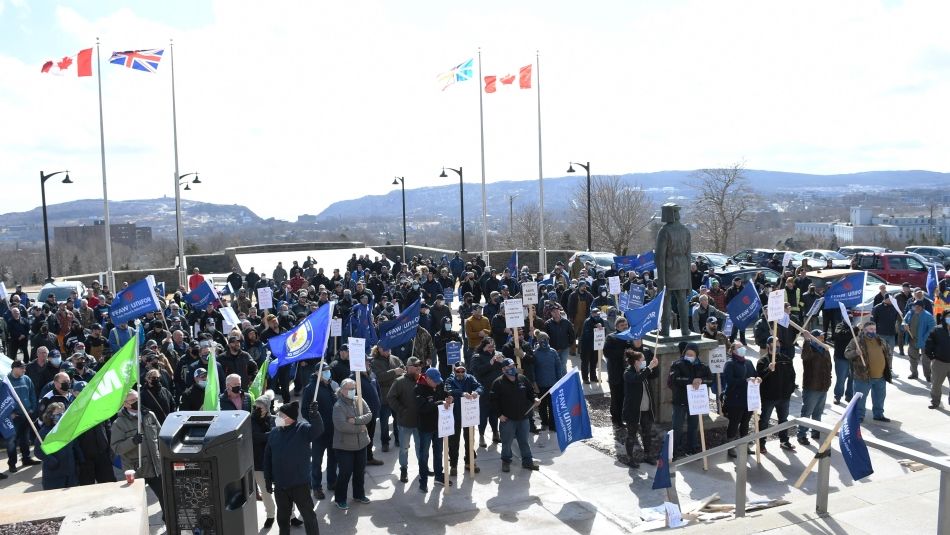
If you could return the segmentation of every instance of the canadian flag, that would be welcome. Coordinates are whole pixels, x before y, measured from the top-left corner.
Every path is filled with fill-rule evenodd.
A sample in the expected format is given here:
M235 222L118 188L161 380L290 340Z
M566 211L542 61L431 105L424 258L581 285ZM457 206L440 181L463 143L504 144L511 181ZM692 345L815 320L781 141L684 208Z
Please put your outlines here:
M499 82L504 86L513 86L517 77L519 89L530 89L532 80L532 66L530 64L520 68L518 76L510 74L501 77L495 76L485 76L485 93L495 93L497 90L497 83Z
M92 48L88 48L80 51L77 55L64 57L59 60L52 60L48 61L42 66L41 71L43 73L62 75L75 71L78 77L92 76Z

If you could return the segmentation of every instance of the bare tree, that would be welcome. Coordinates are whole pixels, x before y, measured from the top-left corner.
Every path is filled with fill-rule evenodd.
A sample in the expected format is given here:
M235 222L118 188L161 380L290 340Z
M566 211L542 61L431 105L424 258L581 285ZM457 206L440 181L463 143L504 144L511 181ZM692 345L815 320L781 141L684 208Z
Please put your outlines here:
M527 249L538 249L540 245L540 209L538 204L531 202L518 206L514 216L514 231L510 246L514 248ZM553 214L545 214L544 228L547 248L551 248L557 227L558 221L554 220Z
M595 176L591 178L591 223L592 247L613 252L618 255L626 255L654 218L655 207L653 201L638 184L625 182L620 176ZM587 183L582 183L576 188L570 214L571 234L575 239L580 236L586 236L587 215Z
M728 168L710 169L702 169L695 172L687 184L695 193L692 212L694 220L700 231L700 238L707 240L715 252L726 252L730 242L735 246L735 234L740 223L752 221L751 212L757 197L749 185L742 164L737 163Z

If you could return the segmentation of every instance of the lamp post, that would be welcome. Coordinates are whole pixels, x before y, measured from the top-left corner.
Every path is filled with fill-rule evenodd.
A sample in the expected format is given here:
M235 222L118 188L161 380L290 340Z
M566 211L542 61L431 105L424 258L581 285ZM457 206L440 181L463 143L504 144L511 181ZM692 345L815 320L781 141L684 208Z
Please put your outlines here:
M402 262L405 263L407 262L406 252L407 236L406 211L405 186L404 177L395 177L392 183L394 185L401 185L402 201L403 232L402 253Z
M509 205L509 239L511 242L512 247L515 247L513 236L513 203L514 199L520 195L518 194L514 194L512 195L508 195Z
M48 283L53 282L51 264L50 245L48 229L48 223L47 208L45 192L45 182L50 178L64 172L66 176L61 182L67 184L71 184L72 182L69 177L68 170L51 173L47 175L42 171L40 172L41 180L41 190L42 208L44 232L46 260L47 272L47 278L43 283Z
M201 183L197 172L181 175L176 177L175 193L176 199L176 226L178 254L178 271L179 285L184 286L186 283L186 277L184 259L184 240L181 201L181 185L183 180L190 176L194 175L196 177L190 182L197 184ZM184 190L190 191L190 185L186 183Z
M573 165L579 165L585 169L587 176L587 251L592 251L591 208L591 185L590 162L584 163L569 162L569 167L567 171L569 173L574 173Z
M455 172L459 177L460 199L460 226L461 234L460 238L461 244L460 252L465 254L465 237L464 204L463 172L461 167L457 169L443 167L440 178L447 178L446 169Z

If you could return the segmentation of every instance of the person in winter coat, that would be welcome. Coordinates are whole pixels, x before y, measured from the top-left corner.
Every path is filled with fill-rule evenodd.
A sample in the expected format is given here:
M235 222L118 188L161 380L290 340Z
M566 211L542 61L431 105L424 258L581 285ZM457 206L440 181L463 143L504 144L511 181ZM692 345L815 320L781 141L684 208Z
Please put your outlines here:
M253 401L249 393L245 392L242 386L242 377L237 374L231 374L226 377L225 384L225 391L219 395L219 410L242 410L251 413Z
M164 510L164 500L161 473L161 466L158 445L158 436L161 427L155 415L143 407L140 407L138 393L132 389L126 396L124 404L113 421L110 444L115 453L121 457L122 465L127 469L136 468L135 477L143 479L159 500L160 505ZM141 434L138 429L139 413L141 409ZM141 446L141 459L139 455L139 446Z
M428 477L433 471L435 485L452 485L451 480L446 480L442 464L442 441L437 437L438 425L438 411L441 406L450 407L453 401L452 397L446 393L441 375L436 368L428 368L417 380L415 388L415 399L418 417L419 441L420 446L418 461L420 469L419 488L421 492L428 492ZM433 469L430 473L428 463L429 459L430 445L431 447Z
M319 535L319 529L314 509L314 505L309 489L311 443L324 432L323 419L315 418L310 423L299 420L299 404L295 401L281 406L275 418L275 428L269 434L264 453L264 473L266 490L274 494L277 509L276 518L281 535L290 535L290 520L294 505L300 511L307 535ZM310 408L311 413L319 413L318 402L312 402Z
M116 478L112 463L114 455L110 447L109 438L109 432L106 421L94 426L80 435L75 443L79 451L79 463L77 467L79 485L89 485L99 483L115 482Z
M701 384L711 385L713 380L709 367L698 358L699 348L695 343L689 343L685 346L683 356L671 365L670 374L670 383L672 387L672 426L674 433L674 458L700 452L700 444L698 432L698 415L689 415L687 392L687 388L698 389ZM681 433L684 425L686 426L686 433Z
M840 398L845 397L846 403L851 401L853 394L853 378L850 371L851 366L850 362L845 356L845 351L852 338L858 334L857 328L852 329L843 321L836 324L832 337L833 349L835 381L833 391L835 405L842 403Z
M642 446L643 461L653 465L655 462L650 454L653 420L654 421L650 381L658 377L659 360L654 355L648 363L643 353L629 348L623 353L628 365L623 375L624 381L623 393L622 418L627 424L627 436L625 442L625 448L628 460L628 465L634 468L639 467L639 463L634 460L633 452L637 435L640 435Z
M463 398L473 400L479 399L484 393L483 387L473 375L466 373L465 365L460 362L454 366L453 372L445 382L445 392L458 402L453 403L455 424L455 433L449 437L450 476L457 475L457 470L459 454L460 435L464 435L465 450L463 451L465 472L469 470L469 457L467 453L470 449L474 452L474 446L470 444L469 433L462 429L461 402ZM476 473L481 471L477 465L473 467Z
M361 503L369 503L364 484L364 473L367 460L366 449L370 442L367 426L373 419L373 415L367 403L361 399L358 405L356 398L356 382L351 379L345 379L337 391L337 400L333 408L334 437L333 442L338 468L337 482L335 490L334 502L337 507L344 510L349 508L346 498L351 476L353 481L353 498Z
M301 399L304 403L302 410L303 418L309 422L318 418L323 421L324 432L312 442L310 487L316 499L325 499L325 494L323 488L323 474L322 467L325 454L327 458L326 481L328 489L335 489L337 473L335 452L332 446L334 431L332 415L333 407L336 402L336 391L340 386L333 381L331 372L328 367L323 367L321 372L318 366L318 371L312 374L308 383L301 395ZM310 401L316 401L320 409L318 413L310 413Z
M451 329L452 325L451 318L444 318L441 324L441 329L437 332L432 337L437 356L439 371L445 376L449 375L454 365L450 365L447 361L447 354L446 347L448 343L453 342L460 344L460 349L464 347L460 335Z
M160 382L160 371L156 369L152 369L145 373L145 382L142 389L142 405L148 410L154 413L160 424L163 424L168 415L178 410L178 406L170 391Z
M944 310L940 324L929 334L925 348L925 354L931 359L931 400L930 409L941 409L941 398L943 385L950 377L950 310Z
M603 352L607 362L608 382L610 390L610 410L611 420L615 427L623 425L622 415L625 396L624 391L626 366L628 366L625 351L633 347L633 343L618 337L616 334L630 327L625 317L619 315L614 324L616 331L607 335L605 341Z
M273 494L267 490L266 480L264 474L264 455L269 436L274 426L274 418L270 411L274 397L274 393L270 389L258 397L251 413L251 421L255 477L257 487L264 505L266 517L263 528L270 529L274 523L276 510Z
M740 436L746 436L749 431L749 423L753 413L748 410L747 390L749 382L761 383L752 361L746 358L747 348L741 342L737 341L731 345L730 357L725 365L722 375L722 379L725 384L724 400L723 404L728 421L727 436L727 441L731 441ZM737 458L735 448L730 448L727 453L730 458Z
M779 340L776 350L775 363L769 355L760 358L757 364L756 369L758 376L762 378L761 391L762 409L760 430L768 429L773 410L777 413L778 423L783 423L787 421L791 396L796 388L796 374L792 361L792 357L785 353L786 349ZM787 450L794 450L795 446L790 443L787 430L779 431L780 447ZM766 453L764 436L760 440L760 451ZM766 343L771 347L773 340L770 336Z
M598 352L594 348L594 328L606 328L606 320L602 319L600 309L596 308L591 308L589 317L584 320L582 325L581 346L581 374L584 384L588 384L591 382L600 382L597 375L599 360Z
M891 356L892 350L885 341L877 337L876 325L872 320L863 324L861 334L849 343L845 351L845 356L851 363L851 374L854 379L854 390L863 394L854 409L857 413L858 419L864 421L866 401L870 392L872 399L872 411L874 420L884 422L890 421L884 414L884 403L886 395L886 382L890 382L892 366Z
M801 416L820 421L825 405L827 393L831 385L833 363L829 349L824 343L824 333L818 328L809 333L805 333L805 340L801 353L803 368ZM807 426L799 426L797 434L799 444L810 445L806 435L808 430ZM815 440L819 439L819 431L812 429L811 438Z
M469 372L483 385L489 385L502 375L504 357L500 352L496 352L494 341L489 337L485 337L478 346L476 351L471 357L468 368ZM479 431L480 441L479 445L483 448L487 447L484 435L487 425L492 427L492 443L500 443L501 441L498 431L498 416L489 400L488 396L480 396L480 418Z
M931 362L924 349L929 335L935 326L935 320L933 314L926 309L929 303L921 299L912 302L911 310L904 317L902 328L906 336L910 338L908 346L908 353L911 373L908 379L918 379L918 362L922 365L925 380L931 382Z
M35 446L35 456L42 461L42 490L60 489L78 486L77 459L81 454L77 446L76 441L72 441L59 450L51 454L44 454L39 443ZM59 402L53 402L48 405L42 416L42 426L40 430L40 436L43 440L52 430L62 417L66 410L65 405Z
M559 352L550 346L549 336L544 332L536 329L535 334L537 345L534 349L534 361L535 382L539 393L547 392L558 380L566 374L566 363L562 361ZM552 401L549 399L539 404L540 427L555 430ZM611 386L612 396L614 391Z
M389 348L377 345L372 348L368 364L371 370L375 375L380 391L379 395L381 403L378 413L382 446L383 452L389 452L390 434L389 421L393 414L387 400L387 396L391 387L395 380L406 372L402 362L399 358L391 354Z
M493 408L499 416L502 450L501 449L502 471L509 472L513 456L511 442L517 439L520 452L522 467L529 470L539 470L539 465L534 461L528 440L529 424L527 414L539 405L532 386L524 376L519 374L514 361L510 359L504 359L501 363L503 375L494 380L490 389L490 400Z
M389 390L386 400L396 416L399 444L399 450L400 482L408 483L408 451L411 438L415 446L416 459L421 455L420 448L418 424L418 414L415 396L415 387L422 370L422 364L419 358L409 357L406 363L406 373L395 380Z

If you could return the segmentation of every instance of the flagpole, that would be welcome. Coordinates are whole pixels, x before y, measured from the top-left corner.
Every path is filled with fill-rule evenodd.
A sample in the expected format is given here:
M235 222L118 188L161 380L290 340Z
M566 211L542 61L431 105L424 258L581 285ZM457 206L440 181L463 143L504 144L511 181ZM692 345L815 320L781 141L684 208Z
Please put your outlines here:
M142 415L141 392L141 377L138 377L137 384L138 405L137 416L137 433L141 435L142 433ZM135 357L133 366L137 367L139 359L139 350L140 346L139 331L140 320L135 321L134 347L133 349ZM140 470L142 466L142 445L140 442L137 447L138 459L138 464L137 469Z
M179 285L186 285L184 258L184 245L183 226L181 214L181 202L179 164L177 132L177 121L175 87L173 40L171 38L169 47L170 55L171 81L172 108L173 114L173 138L174 160L174 174L175 194L176 212L177 216L176 220L176 224L178 255L178 273Z
M542 154L541 115L540 84L540 74L539 53L536 49L537 108L538 110L537 116L538 122L538 153L539 175L539 190L540 194L539 213L540 240L539 243L539 268L542 273L547 273L546 266L546 251L544 241L544 200L543 177Z
M481 51L479 47L478 52L478 66L479 80L477 86L479 93L480 142L481 154L481 182L482 204L482 220L483 246L482 251L483 259L488 265L488 245L487 210L486 182L485 159L485 146L482 87Z
M40 435L32 419L27 411L13 386L9 381L8 377L4 375L2 380L10 390L13 397L17 402L23 415L22 417L26 418L35 434L39 443L43 443L43 439Z
M97 37L96 47L97 57L97 74L99 106L100 145L101 167L103 186L104 210L104 227L106 259L107 265L106 282L113 291L116 291L112 257L110 215L109 210L107 187L107 179L105 153L104 146L104 128L102 98L101 77L100 44L99 38Z

